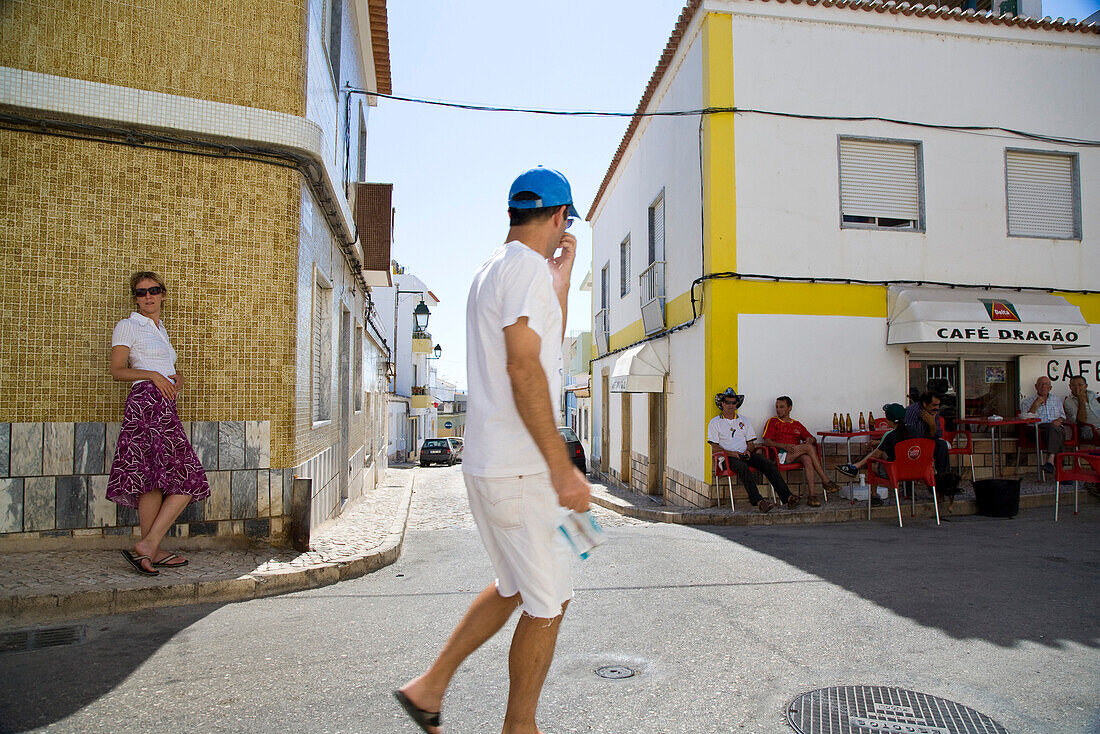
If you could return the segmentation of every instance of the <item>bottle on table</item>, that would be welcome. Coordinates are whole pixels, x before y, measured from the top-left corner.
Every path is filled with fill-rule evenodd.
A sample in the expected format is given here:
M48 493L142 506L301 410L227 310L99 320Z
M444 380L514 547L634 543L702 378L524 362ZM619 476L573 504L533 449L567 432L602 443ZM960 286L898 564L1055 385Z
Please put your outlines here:
M845 428L846 432L851 433L853 429L853 425L850 413L846 414L846 421Z
M863 431L867 430L867 423L864 416L863 412L861 410L859 417L859 431Z
M868 411L867 420L867 425L869 430L874 430L874 420L871 411Z
M833 432L838 432L840 431L838 415L836 412L834 412L832 424L832 428Z

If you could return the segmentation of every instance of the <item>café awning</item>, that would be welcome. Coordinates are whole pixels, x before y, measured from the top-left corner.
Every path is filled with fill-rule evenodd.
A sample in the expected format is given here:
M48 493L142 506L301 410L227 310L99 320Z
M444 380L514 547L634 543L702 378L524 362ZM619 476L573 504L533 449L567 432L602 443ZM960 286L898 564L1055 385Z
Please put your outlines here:
M611 375L609 387L611 392L624 393L659 393L665 391L665 378L668 372L669 356L668 338L663 338L635 346L621 353L616 361Z
M1060 296L1048 293L986 290L970 288L895 287L889 290L888 344L947 344L1008 345L1024 348L1071 347L1090 347L1090 327L1078 308Z

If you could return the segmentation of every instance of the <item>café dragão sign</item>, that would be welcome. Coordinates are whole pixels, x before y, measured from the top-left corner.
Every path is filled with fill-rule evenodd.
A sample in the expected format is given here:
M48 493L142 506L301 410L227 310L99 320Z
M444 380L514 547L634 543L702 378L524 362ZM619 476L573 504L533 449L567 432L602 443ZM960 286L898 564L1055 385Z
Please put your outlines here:
M903 317L891 321L887 343L947 343L1077 347L1090 346L1090 326L1081 319L1081 323L1064 323L1070 319L1063 318L1040 321L1034 317L1047 309L1033 309L1033 315L1026 321L1021 318L1021 308L1009 300L993 298L976 298L967 303L910 303Z

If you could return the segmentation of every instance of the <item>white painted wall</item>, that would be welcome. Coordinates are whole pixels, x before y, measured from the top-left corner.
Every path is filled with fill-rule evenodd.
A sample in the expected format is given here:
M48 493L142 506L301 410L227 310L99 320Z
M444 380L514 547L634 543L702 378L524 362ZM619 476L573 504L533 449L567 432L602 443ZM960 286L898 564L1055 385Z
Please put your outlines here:
M670 363L671 393L666 402L667 422L666 454L668 466L698 479L704 479L709 465L709 450L706 444L706 424L711 416L707 408L707 397L703 392L705 384L705 316L690 328L670 336Z
M1094 246L1100 226L1100 207L1087 205L1100 187L1100 150L1044 143L1013 136L966 134L880 122L806 121L749 114L739 116L735 126L738 241L738 270L755 273L883 279L931 279L966 283L1056 286L1072 290L1100 286L1100 249ZM789 19L752 14L758 5L737 3L734 18L734 96L739 107L831 115L870 115L934 123L995 125L1047 134L1094 139L1100 138L1100 95L1088 93L1100 78L1100 39L1096 35L1019 29L817 7L767 4L766 11ZM837 138L840 134L920 141L923 147L926 233L840 229ZM1084 242L1007 237L1004 159L1006 147L1076 153L1080 158ZM911 59L906 69L873 59Z
M593 263L593 315L600 310L600 273L605 263L610 262L610 334L622 330L641 318L638 276L648 265L648 209L663 189L665 194L666 292L670 299L688 290L691 282L701 274L701 246L698 117L649 118L642 122L609 188L614 195L605 197L592 219ZM678 70L674 79L667 79L655 96L655 109L667 111L699 108L702 103L702 40L696 35L691 41L685 40L671 68ZM620 298L620 245L629 233L631 238L630 293Z
M774 401L780 395L790 395L794 404L792 415L813 432L831 429L833 412L851 413L855 423L860 412L871 411L880 418L882 405L889 402L905 403L906 357L903 347L885 347L885 319L829 316L779 315L740 315L738 321L739 346L738 357L739 390L747 396L740 412L751 419L759 435L768 417L774 416ZM707 417L717 414L713 409ZM798 338L786 338L796 333Z

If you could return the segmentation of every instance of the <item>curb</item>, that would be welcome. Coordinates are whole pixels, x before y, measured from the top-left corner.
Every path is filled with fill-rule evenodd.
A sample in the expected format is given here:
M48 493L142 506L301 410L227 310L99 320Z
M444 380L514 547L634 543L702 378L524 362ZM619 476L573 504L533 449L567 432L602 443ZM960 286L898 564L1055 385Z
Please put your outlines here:
M754 526L761 525L818 524L869 520L866 503L849 504L847 500L831 500L829 504L844 504L840 509L831 509L828 505L808 511L804 509L788 512L778 507L768 514L754 513L735 514L728 509L651 509L636 506L621 498L610 495L592 493L591 502L621 515L652 522L688 525ZM1020 510L1047 507L1054 508L1055 495L1051 493L1020 495ZM950 515L940 509L940 519L978 514L976 500L957 500ZM870 520L897 520L897 509L892 505L872 508ZM930 500L916 503L916 518L934 518L934 507ZM1073 507L1073 489L1068 492L1063 491L1060 496L1059 508ZM1084 506L1100 502L1084 490L1079 495L1079 504ZM903 500L902 512L903 522L912 519L907 501Z
M380 545L365 554L289 572L257 573L237 578L122 589L96 589L67 593L0 597L0 628L139 611L147 609L205 603L224 603L244 601L317 588L360 577L394 563L401 555L417 475L414 470L412 480L406 488L388 533Z

